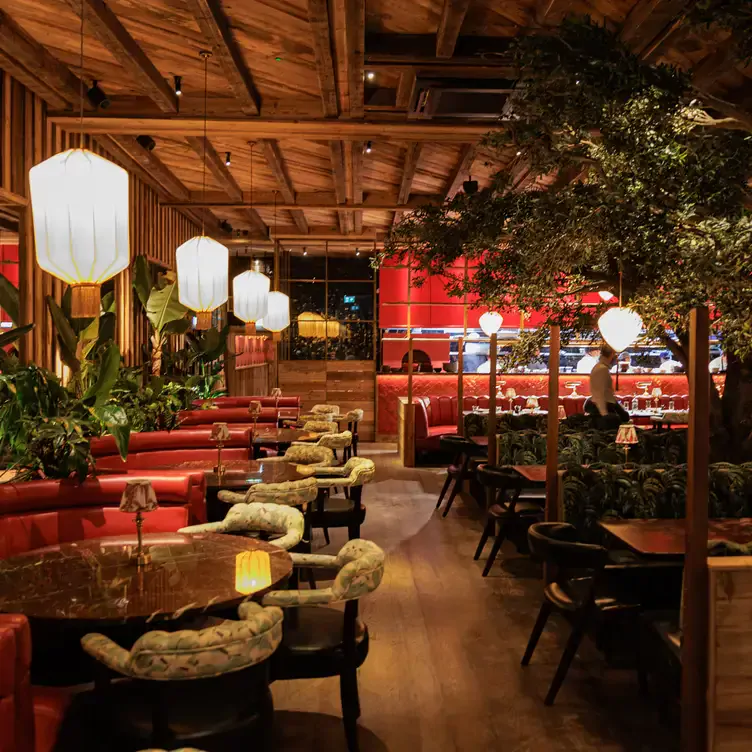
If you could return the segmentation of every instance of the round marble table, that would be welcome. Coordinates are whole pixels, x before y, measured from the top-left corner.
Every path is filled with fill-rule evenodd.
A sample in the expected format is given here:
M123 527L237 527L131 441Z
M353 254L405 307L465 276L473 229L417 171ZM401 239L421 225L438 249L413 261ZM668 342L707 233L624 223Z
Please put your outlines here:
M140 568L132 557L136 542L135 535L88 540L49 547L0 561L0 611L23 614L32 619L65 623L94 628L109 624L138 624L153 629L165 629L163 622L181 620L186 617L234 607L247 598L257 598L286 579L292 571L292 559L286 551L256 539L207 533L193 534L164 533L144 535L144 549L151 561ZM269 558L270 581L250 592L244 585L238 591L237 566L240 555L250 551L264 552Z

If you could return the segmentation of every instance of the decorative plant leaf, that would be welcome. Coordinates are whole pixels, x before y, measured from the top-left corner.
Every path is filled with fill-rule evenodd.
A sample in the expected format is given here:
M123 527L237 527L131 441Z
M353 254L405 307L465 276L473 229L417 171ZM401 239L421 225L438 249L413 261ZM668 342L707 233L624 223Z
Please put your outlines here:
M100 347L110 341L114 340L115 336L116 322L116 314L111 312L105 312L99 319L99 333L97 339L97 347Z
M128 452L130 432L130 426L126 412L121 406L113 404L106 404L94 408L93 412L100 422L106 426L108 431L113 437L115 441L122 460L126 459Z
M83 397L83 402L94 400L95 405L101 405L108 399L113 386L116 382L118 377L120 366L121 358L119 349L116 343L112 342L108 347L102 359L98 377L96 381L86 392Z
M0 274L0 305L7 313L14 324L18 326L20 318L19 314L20 306L19 291L4 275Z
M179 302L177 283L171 283L160 289L155 288L151 290L146 307L148 319L155 331L161 333L164 326L174 321L184 318L189 309Z
M60 355L64 363L75 373L80 370L81 365L77 355L78 339L63 309L55 300L52 296L47 296L47 304L57 331Z
M115 313L115 305L116 301L114 292L108 292L101 300L101 304L102 310L106 313Z
M191 323L186 317L181 319L178 319L169 323L164 326L163 331L165 334L176 335L184 334L191 329Z
M136 256L133 267L133 287L144 309L147 309L151 290L151 277L147 259L143 256Z
M4 347L16 341L32 330L36 325L32 323L19 327L17 327L1 334L0 335L0 348Z

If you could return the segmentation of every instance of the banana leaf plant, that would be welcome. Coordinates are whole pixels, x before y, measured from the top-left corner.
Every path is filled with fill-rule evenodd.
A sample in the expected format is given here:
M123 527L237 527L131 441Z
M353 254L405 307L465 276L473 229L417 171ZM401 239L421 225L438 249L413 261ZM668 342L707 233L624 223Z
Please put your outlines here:
M20 298L19 291L4 275L0 274L0 306L6 311L14 326L7 331L0 333L0 367L3 371L13 368L17 363L15 356L4 349L14 344L34 328L35 324L20 325Z

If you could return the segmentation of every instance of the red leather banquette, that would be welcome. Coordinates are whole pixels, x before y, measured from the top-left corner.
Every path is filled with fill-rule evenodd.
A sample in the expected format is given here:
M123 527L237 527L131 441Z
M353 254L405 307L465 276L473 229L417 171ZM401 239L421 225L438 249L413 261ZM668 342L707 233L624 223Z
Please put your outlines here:
M64 691L52 688L34 687L30 684L31 634L27 618L19 614L0 614L0 752L51 752L55 746L58 731L68 704L68 696Z
M35 549L66 542L109 536L134 534L133 516L119 511L120 500L127 481L136 474L128 475L103 475L89 478L80 484L73 480L41 480L22 483L0 484L0 560ZM173 532L195 520L205 521L205 481L202 474L200 484L196 486L196 479L188 473L150 471L146 470L138 473L138 477L148 478L152 483L160 506L157 510L144 514L144 533ZM200 505L196 504L197 488L201 495Z
M252 425L252 419L248 411L248 407L222 407L214 409L210 409L183 411L180 414L180 430L200 426L205 427L217 422L224 422L230 424L241 424L246 427ZM263 407L257 419L258 424L277 424L278 414L274 407ZM286 414L292 411L292 408L285 408L286 417L292 417Z
M189 430L144 432L131 434L129 444L129 456L139 453L158 451L175 451L177 456L180 451L188 449L203 449L216 448L216 443L211 437L211 425ZM252 457L251 432L249 428L230 428L230 438L222 445L227 448L237 448L246 450L248 459ZM114 439L110 436L100 437L91 441L91 451L95 458L108 456L119 455Z
M262 407L276 407L288 409L300 409L300 396L283 396L277 399L270 396L224 396L208 400L203 399L194 401L193 406L198 407L207 403L213 404L220 408L244 408L247 410L252 401L257 401L261 403Z

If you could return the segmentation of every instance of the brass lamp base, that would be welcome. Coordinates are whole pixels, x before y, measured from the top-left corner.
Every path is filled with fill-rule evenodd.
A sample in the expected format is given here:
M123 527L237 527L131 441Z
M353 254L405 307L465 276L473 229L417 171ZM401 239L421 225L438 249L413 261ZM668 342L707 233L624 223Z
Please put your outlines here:
M245 334L251 336L256 335L256 326L255 322L246 322L245 327Z
M71 285L71 318L97 318L100 312L101 288L101 284L81 284Z
M206 330L211 328L212 322L212 311L203 311L197 313L197 316L195 328L198 330Z

